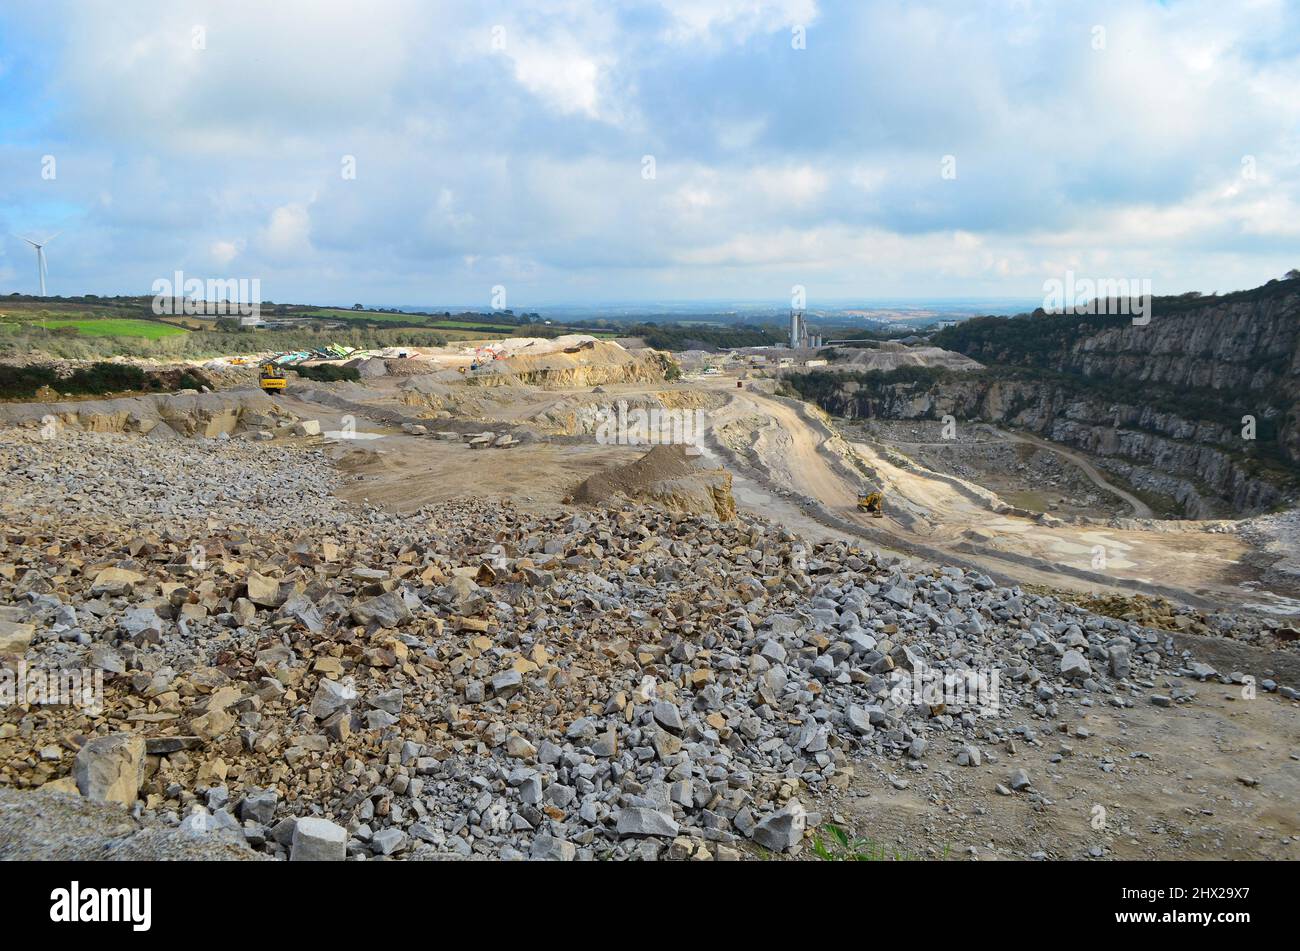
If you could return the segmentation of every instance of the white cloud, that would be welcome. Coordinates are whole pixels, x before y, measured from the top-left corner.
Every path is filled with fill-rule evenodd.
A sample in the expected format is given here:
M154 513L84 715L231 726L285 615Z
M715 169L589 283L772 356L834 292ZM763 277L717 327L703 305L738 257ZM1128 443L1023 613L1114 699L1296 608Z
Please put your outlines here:
M531 92L563 114L580 113L594 119L601 118L599 84L602 66L598 60L571 47L548 47L526 43L522 49L512 50L508 54L513 61L515 78Z
M829 184L828 172L805 164L796 166L756 169L748 176L754 186L777 204L786 204L792 207L801 207L811 204L824 194Z
M679 42L703 40L736 43L742 43L755 33L785 32L796 26L807 26L818 17L817 0L659 0L673 21L667 38Z
M286 204L273 210L265 227L260 234L260 242L263 249L273 255L281 257L301 255L311 252L310 242L311 220L306 206L299 204Z
M783 268L818 274L824 286L894 293L1037 292L1045 266L1066 260L1161 277L1166 287L1250 285L1282 271L1300 227L1300 58L1294 46L1296 6L1272 0L1227 5L1201 0L1165 5L1102 0L1088 7L1050 0L991 5L976 15L960 0L865 0L820 6L808 0L634 0L600 6L574 0L528 0L496 9L414 0L384 0L380 16L340 2L229 0L196 13L167 0L122 6L61 7L62 16L0 13L0 56L13 79L42 92L11 123L40 147L0 143L0 206L16 226L68 227L85 237L62 252L61 272L98 292L134 291L192 254L212 266L257 269L274 300L332 295L393 303L474 295L497 271L554 296L569 288L609 298L630 292L754 296ZM34 178L32 149L59 153L57 185ZM793 24L810 24L808 51L793 53L783 39ZM960 178L942 182L938 159L956 154ZM357 156L358 178L340 179L339 157ZM207 26L206 50L190 48L194 19ZM1107 26L1106 50L1090 49L1092 24ZM505 49L489 46L496 17L505 20ZM641 178L642 155L656 155L657 180ZM1240 158L1256 157L1258 178L1242 180Z
M218 240L211 243L209 247L209 255L215 264L222 267L229 265L243 250L244 244L243 240Z

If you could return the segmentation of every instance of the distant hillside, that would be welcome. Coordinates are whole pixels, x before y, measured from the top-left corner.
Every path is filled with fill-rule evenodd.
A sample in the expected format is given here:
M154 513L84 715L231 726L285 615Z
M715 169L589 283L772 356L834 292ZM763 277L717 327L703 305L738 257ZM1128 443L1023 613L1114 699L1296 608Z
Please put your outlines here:
M1138 489L1173 501L1187 516L1199 518L1264 511L1295 500L1300 472L1300 281L1285 281L1226 296L1155 298L1149 323L1138 327L1126 316L1032 314L1014 318L980 317L934 335L934 344L978 360L986 368L970 372L908 366L887 372L793 374L787 384L834 415L851 418L938 419L945 415L1023 428L1096 455L1104 467ZM1253 439L1244 418L1252 419Z
M1109 395L1117 402L1181 407L1191 420L1210 418L1240 425L1241 416L1253 415L1276 441L1277 454L1292 464L1300 464L1300 280L1272 281L1260 288L1219 296L1154 298L1150 323L1139 327L1127 316L1036 314L1012 318L982 317L939 332L932 340L938 346L959 351L985 364L1031 368L1058 375L1057 383L1080 377L1094 399Z

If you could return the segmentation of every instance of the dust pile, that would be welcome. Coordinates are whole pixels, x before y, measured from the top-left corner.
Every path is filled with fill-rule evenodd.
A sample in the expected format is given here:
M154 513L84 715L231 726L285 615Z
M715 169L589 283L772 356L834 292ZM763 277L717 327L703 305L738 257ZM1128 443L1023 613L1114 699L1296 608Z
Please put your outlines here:
M731 490L731 475L724 469L707 469L688 454L684 445L656 445L641 458L627 465L608 469L585 480L573 493L573 501L601 506L621 499L655 503L671 511L711 515L724 520L735 518L735 503Z

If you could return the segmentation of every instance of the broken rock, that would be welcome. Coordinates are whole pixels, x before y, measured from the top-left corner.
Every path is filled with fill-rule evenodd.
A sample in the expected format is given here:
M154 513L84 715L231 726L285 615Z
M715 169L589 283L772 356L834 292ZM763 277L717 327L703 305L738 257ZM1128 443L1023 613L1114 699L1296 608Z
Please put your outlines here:
M87 799L105 802L117 802L129 805L135 802L144 776L146 745L142 737L129 733L120 733L89 740L78 753L74 762L74 776L78 790Z
M807 815L801 803L795 800L776 812L761 820L754 826L751 835L755 842L773 851L782 852L791 850L801 841L806 828Z

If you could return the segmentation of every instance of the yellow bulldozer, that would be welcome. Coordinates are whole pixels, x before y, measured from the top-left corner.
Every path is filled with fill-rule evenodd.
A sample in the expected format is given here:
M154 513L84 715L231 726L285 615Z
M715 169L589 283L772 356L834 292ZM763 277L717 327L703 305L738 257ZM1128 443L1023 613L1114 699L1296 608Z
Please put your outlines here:
M879 491L868 491L864 490L859 492L857 504L858 510L867 513L876 518L883 518L883 493Z
M271 362L260 365L259 384L262 390L272 395L284 391L287 384L286 376L283 369Z

